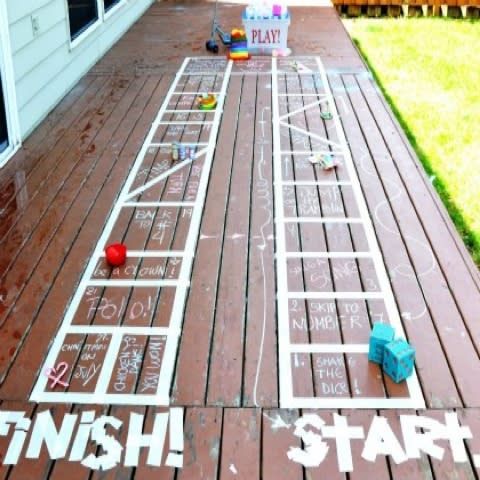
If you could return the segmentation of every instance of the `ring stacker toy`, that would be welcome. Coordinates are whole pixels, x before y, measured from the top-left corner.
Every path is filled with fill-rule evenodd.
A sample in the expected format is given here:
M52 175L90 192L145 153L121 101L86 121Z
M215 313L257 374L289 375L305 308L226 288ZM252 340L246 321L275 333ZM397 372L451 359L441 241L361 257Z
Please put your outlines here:
M215 95L211 93L207 93L209 94L203 94L199 96L198 96L196 101L199 109L202 110L212 110L216 107L217 103L217 99Z
M236 28L231 31L231 43L227 57L232 60L236 61L243 60L248 60L250 57L247 46L247 38L244 30Z
M332 154L326 153L324 154L315 154L311 155L308 159L312 164L319 164L323 170L331 170L336 167L338 166L338 165L334 158Z
M211 35L210 39L206 43L206 47L207 51L217 54L219 50L218 45L215 39L215 35L218 34L222 42L226 46L231 46L231 35L223 31L218 23L216 18L217 16L217 10L218 0L216 0L215 3L214 15L212 21Z

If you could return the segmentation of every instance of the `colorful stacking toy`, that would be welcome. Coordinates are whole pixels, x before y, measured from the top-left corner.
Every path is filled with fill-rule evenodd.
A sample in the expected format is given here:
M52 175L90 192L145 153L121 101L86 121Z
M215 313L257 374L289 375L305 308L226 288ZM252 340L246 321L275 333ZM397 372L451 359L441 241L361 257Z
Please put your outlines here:
M389 325L376 322L370 335L369 346L368 359L373 362L380 364L383 370L395 383L399 383L409 377L413 371L415 360L415 350L405 339L394 339L395 333L393 328Z
M197 97L197 101L196 101L199 109L202 110L214 110L217 104L217 100L216 95L215 95L211 93L208 94L203 94Z
M247 44L247 39L245 31L242 29L233 29L231 32L231 43L229 51L228 58L232 60L248 60L250 56L248 51Z

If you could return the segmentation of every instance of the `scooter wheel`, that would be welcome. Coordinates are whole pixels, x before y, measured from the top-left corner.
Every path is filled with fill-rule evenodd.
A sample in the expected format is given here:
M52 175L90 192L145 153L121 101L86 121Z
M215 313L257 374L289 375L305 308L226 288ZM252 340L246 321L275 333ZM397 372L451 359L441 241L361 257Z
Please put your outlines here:
M218 46L214 40L213 39L209 39L206 43L206 50L214 53L218 53Z

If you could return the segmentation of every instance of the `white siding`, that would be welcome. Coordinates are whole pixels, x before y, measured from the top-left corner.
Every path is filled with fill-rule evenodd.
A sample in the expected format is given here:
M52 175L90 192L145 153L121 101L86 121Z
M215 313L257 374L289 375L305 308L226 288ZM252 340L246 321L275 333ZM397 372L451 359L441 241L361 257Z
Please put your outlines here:
M71 49L69 34L66 0L7 0L8 15L21 134L23 138L31 132L74 85L145 11L156 0L129 0L105 19L101 24L77 45ZM39 30L35 36L32 27L32 14L38 20Z

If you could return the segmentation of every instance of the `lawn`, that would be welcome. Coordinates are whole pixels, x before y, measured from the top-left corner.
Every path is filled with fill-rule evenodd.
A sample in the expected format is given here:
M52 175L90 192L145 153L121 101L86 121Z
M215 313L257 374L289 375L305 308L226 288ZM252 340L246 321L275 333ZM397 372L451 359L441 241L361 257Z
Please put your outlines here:
M480 22L439 18L360 19L344 19L344 24L367 62L435 186L477 264L480 265L480 65L478 54L480 43Z

